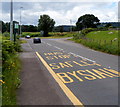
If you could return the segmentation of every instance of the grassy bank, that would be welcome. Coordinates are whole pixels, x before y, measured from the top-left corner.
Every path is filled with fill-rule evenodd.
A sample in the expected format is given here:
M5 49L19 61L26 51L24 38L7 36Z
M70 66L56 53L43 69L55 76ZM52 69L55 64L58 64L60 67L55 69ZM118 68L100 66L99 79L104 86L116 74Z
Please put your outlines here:
M22 32L22 37L26 37L24 36L28 35L32 37L41 37L43 35L40 35L40 32Z
M16 90L20 83L19 75L20 69L20 65L21 65L20 63L18 51L19 52L21 51L21 47L19 41L18 41L15 43L12 42L7 39L9 37L3 37L2 48L2 79L4 82L4 84L2 84L2 104L3 106L8 105L16 105Z
M74 36L74 38L72 40L78 43L80 43L90 48L100 51L116 55L120 55L120 43L118 39L119 39L118 36L118 31L116 30L112 31L108 30L110 31L94 31L90 32L84 36L80 34Z
M2 34L0 32L0 107L2 104L2 85L4 82L2 80L2 50L1 46L2 40Z
M47 38L59 38L72 37L73 35L74 33L75 35L75 32L71 33L73 32L61 32L63 33L59 32L49 32L49 36L47 37L42 37L42 35L40 35L40 32L23 32L22 35L22 37L26 37L24 36L28 35L32 37L36 37Z

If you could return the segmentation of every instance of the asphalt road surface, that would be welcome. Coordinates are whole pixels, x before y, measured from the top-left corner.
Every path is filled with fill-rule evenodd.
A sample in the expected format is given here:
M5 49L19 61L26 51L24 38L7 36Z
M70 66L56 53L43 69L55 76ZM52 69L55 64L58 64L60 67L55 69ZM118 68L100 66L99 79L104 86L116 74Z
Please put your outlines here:
M118 105L119 100L118 93L118 81L119 77L118 70L118 56L108 54L101 52L95 51L93 50L76 43L69 41L65 39L42 39L42 43L37 44L33 44L33 40L31 39L27 39L29 47L36 53L36 55L39 59L44 65L47 69L49 73L55 80L60 88L74 105L104 105L113 106Z

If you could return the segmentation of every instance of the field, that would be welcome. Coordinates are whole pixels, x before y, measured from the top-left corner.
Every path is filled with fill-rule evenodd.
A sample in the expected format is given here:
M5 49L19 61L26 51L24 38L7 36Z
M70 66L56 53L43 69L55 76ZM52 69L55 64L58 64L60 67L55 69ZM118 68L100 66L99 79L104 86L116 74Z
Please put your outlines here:
M22 35L22 37L26 37L24 36L28 35L32 37L36 37L49 38L61 38L66 37L70 37L75 33L67 32L61 32L63 33L57 32L49 32L49 36L48 37L44 37L39 33L41 32L23 32Z
M117 30L109 30L107 31L93 31L87 34L85 35L87 36L81 37L80 33L79 35L78 33L79 37L80 38L75 38L75 36L72 40L78 43L80 43L90 48L100 51L116 55L120 55L120 51L119 47L120 49L119 34Z
M93 39L93 40L101 42L101 44L104 44L104 42L108 43L109 45L109 43L113 45L118 45L118 31L116 30L112 31L94 31L87 34L86 37L87 38Z

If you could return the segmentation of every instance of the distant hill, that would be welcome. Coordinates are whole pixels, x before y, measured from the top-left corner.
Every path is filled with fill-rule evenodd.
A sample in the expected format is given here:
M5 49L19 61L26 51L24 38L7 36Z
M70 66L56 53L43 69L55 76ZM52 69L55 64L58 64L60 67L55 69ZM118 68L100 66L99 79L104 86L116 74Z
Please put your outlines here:
M96 27L104 27L108 24L111 24L113 27L120 28L120 22L101 22L101 24Z

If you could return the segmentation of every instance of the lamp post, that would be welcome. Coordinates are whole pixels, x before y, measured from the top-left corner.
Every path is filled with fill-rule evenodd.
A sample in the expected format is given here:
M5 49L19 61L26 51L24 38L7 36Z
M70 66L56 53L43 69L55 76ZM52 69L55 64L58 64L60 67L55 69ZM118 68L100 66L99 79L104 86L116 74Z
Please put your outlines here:
M13 38L13 0L11 0L10 15L10 39L12 42Z
M70 26L71 24L70 32L72 32L72 20L70 18Z
M21 28L21 9L24 7L20 7L20 38L21 36L22 31Z

